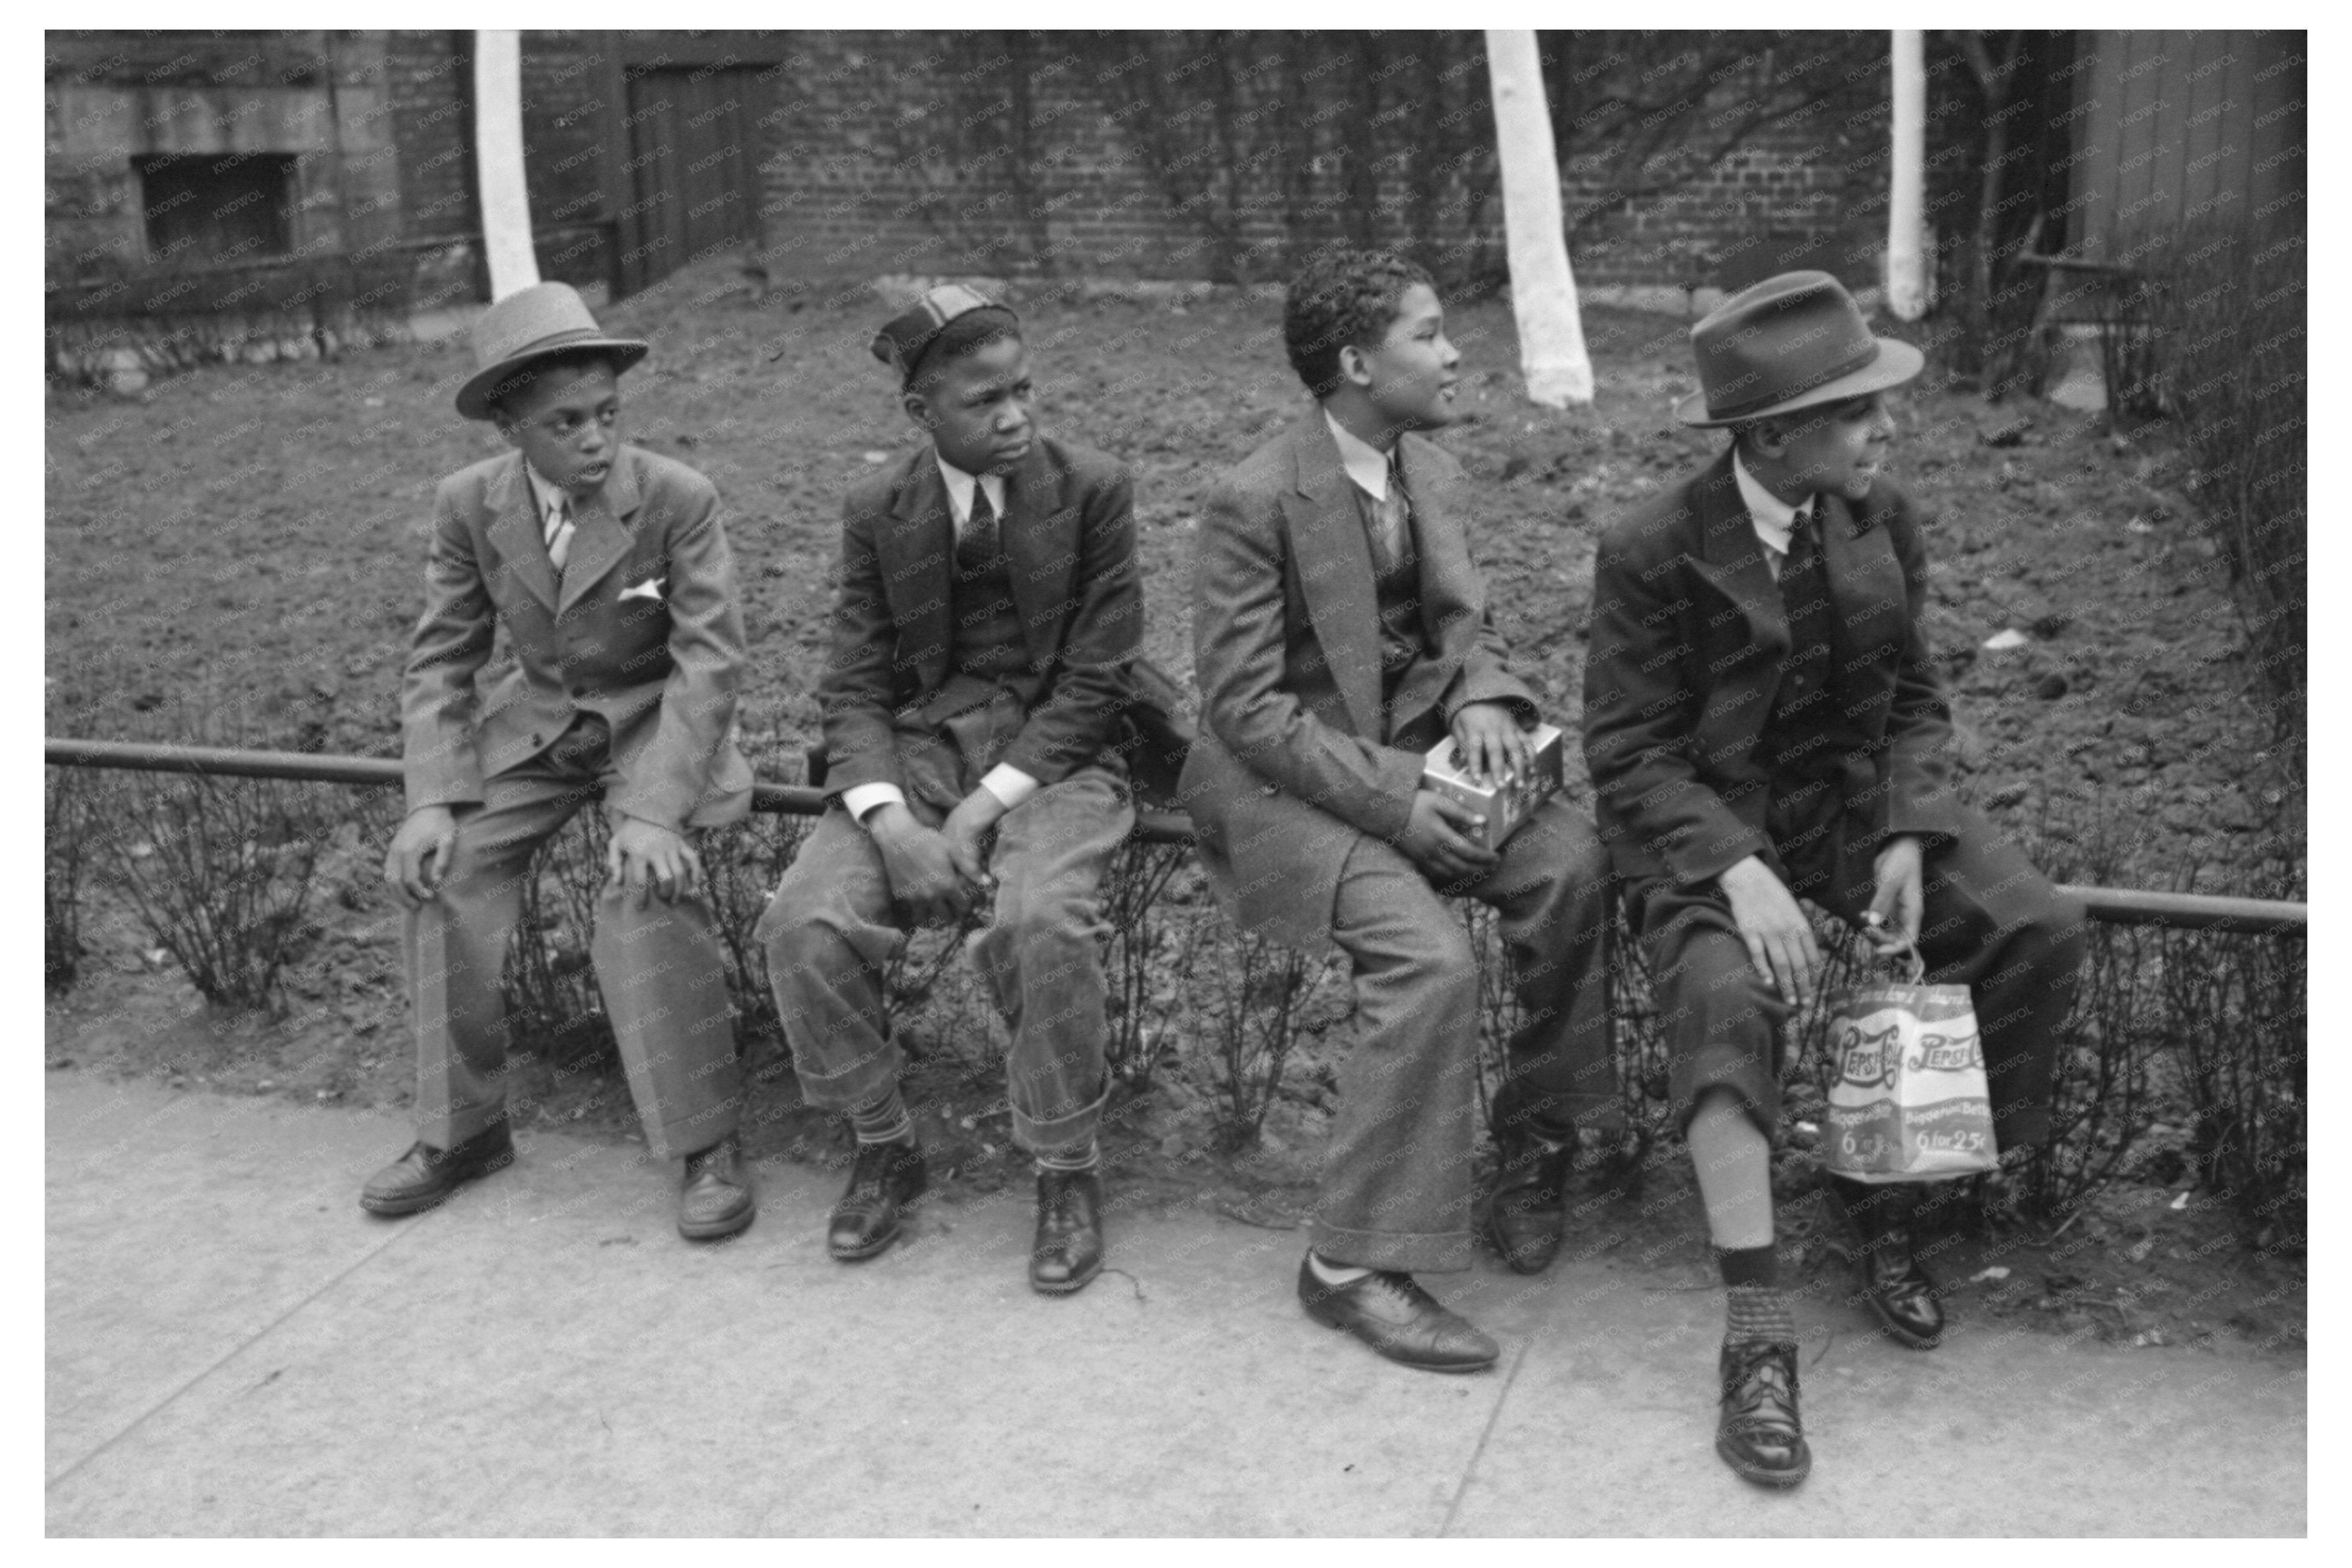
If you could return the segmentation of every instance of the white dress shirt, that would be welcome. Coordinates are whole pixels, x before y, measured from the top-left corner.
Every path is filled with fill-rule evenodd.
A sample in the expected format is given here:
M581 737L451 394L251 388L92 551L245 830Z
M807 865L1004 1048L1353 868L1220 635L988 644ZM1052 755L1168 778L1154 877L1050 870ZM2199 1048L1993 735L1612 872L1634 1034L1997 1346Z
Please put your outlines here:
M533 496L536 511L541 527L542 541L550 546L552 559L553 534L559 508L571 504L568 493L541 476L526 460L524 467L527 481ZM571 514L575 529L577 524L577 508L572 506ZM562 574L562 563L556 563L559 579Z
M970 524L975 489L986 494L1001 529L1004 512L1005 479L998 474L973 476L947 462L934 448L934 457L948 491L956 537L960 542ZM1001 763L982 778L981 784L1009 811L1026 801L1042 787L1040 781L1018 768ZM905 797L899 786L884 781L850 787L842 794L844 806L853 819L863 823L870 812L887 804L903 804Z
M1357 437L1325 409L1324 416L1337 444L1344 469L1356 485L1377 502L1387 500L1391 471L1391 455Z
M1736 481L1757 538L1765 547L1767 566L1776 583L1790 548L1795 519L1811 509L1817 498L1809 497L1805 502L1794 505L1781 500L1748 474L1735 447L1733 457Z

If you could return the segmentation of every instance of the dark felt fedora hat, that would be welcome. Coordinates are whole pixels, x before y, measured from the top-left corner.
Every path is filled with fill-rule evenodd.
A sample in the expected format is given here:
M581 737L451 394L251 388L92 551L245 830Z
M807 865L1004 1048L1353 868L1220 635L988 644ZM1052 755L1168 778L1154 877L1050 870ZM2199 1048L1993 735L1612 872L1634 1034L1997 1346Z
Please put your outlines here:
M501 381L535 360L556 353L585 349L602 349L613 353L616 373L632 367L649 352L646 342L606 336L576 290L561 282L547 282L522 289L494 302L477 321L470 334L478 371L456 393L456 407L464 417L478 420L491 417L487 396Z
M1675 412L1684 425L1718 427L1885 390L1913 379L1923 367L1923 356L1914 345L1873 335L1857 304L1837 279L1820 271L1792 271L1764 280L1726 300L1690 330L1702 390L1681 400Z
M950 283L931 288L907 309L886 322L869 344L875 357L891 367L903 383L909 378L924 353L950 322L975 310L1002 311L1009 325L1017 325L1018 318L1010 308L967 286Z

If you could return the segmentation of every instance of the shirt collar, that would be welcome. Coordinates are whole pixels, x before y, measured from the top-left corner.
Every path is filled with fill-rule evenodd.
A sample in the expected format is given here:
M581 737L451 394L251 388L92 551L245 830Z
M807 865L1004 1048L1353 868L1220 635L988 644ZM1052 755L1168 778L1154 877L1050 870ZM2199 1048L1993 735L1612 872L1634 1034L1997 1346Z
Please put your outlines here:
M1736 481L1758 539L1777 553L1784 556L1789 552L1793 523L1800 508L1779 499L1749 474L1735 447L1732 457ZM1810 507L1815 498L1809 498L1806 505Z
M949 463L934 447L934 458L949 493L955 524L960 529L967 525L970 520L975 485L988 495L993 511L1001 522L1004 513L1005 479L1000 475L973 476Z
M1350 479L1375 500L1384 500L1387 495L1391 457L1360 439L1346 428L1325 409L1324 416L1338 446L1343 467Z
M526 460L523 465L526 477L533 496L538 516L543 523L551 517L559 500L570 500L565 492L559 487L547 480Z

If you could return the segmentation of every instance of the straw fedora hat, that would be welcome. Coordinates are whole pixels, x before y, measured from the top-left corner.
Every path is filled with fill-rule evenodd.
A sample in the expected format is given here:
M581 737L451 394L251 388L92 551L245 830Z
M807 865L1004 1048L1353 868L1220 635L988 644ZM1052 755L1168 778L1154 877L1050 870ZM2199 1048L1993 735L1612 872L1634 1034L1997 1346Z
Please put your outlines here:
M1836 278L1821 271L1793 271L1764 280L1726 300L1690 330L1702 388L1676 404L1675 416L1687 426L1719 427L1885 390L1913 379L1924 366L1921 352L1910 344L1873 335L1856 302Z
M584 349L606 350L612 353L616 373L632 367L649 352L646 342L606 336L576 290L561 282L547 282L522 289L494 302L474 324L471 339L478 370L456 393L456 407L465 418L478 420L491 417L487 396L501 381L535 360L551 354Z

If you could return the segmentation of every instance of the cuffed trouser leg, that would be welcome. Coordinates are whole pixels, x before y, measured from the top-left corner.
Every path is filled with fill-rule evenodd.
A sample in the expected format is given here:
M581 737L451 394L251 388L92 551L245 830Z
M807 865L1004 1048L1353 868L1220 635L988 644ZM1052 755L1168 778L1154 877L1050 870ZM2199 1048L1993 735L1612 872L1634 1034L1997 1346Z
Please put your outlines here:
M1619 1131L1625 1125L1611 1042L1606 963L1611 927L1609 858L1586 815L1557 795L1507 842L1496 870L1465 891L1496 909L1522 1018L1509 1043L1506 1081L1496 1106L1498 1123L1524 1121L1540 1130Z
M445 1150L485 1131L503 1116L509 1030L500 981L508 942L520 916L523 883L537 847L569 819L584 799L579 782L511 773L486 780L481 805L457 807L456 840L437 894L406 914L404 930L404 960L417 1042L416 1121L420 1141Z
M990 868L997 882L992 921L976 936L973 955L1012 1032L1007 1068L1013 1141L1031 1153L1080 1148L1094 1137L1108 1088L1105 1068L1106 993L1100 943L1108 934L1099 899L1100 883L1112 856L1133 826L1134 814L1123 784L1100 767L1088 766L1037 793L1001 818Z
M1355 999L1354 1037L1339 1070L1339 1109L1310 1232L1313 1249L1333 1263L1411 1271L1462 1270L1471 1264L1471 1163L1475 1148L1478 988L1477 960L1461 922L1410 859L1380 840L1360 837L1343 866L1334 903L1333 940L1350 960Z
M836 807L828 810L784 874L754 931L764 949L781 1019L803 1096L812 1106L839 1111L873 1103L898 1083L901 1055L888 1034L882 990L885 967L904 933L892 921L887 880L879 851L846 813Z
M703 894L666 901L648 896L642 910L626 891L609 886L599 897L590 953L631 1091L653 1157L677 1158L709 1148L737 1129L743 1098L723 955L711 907Z

